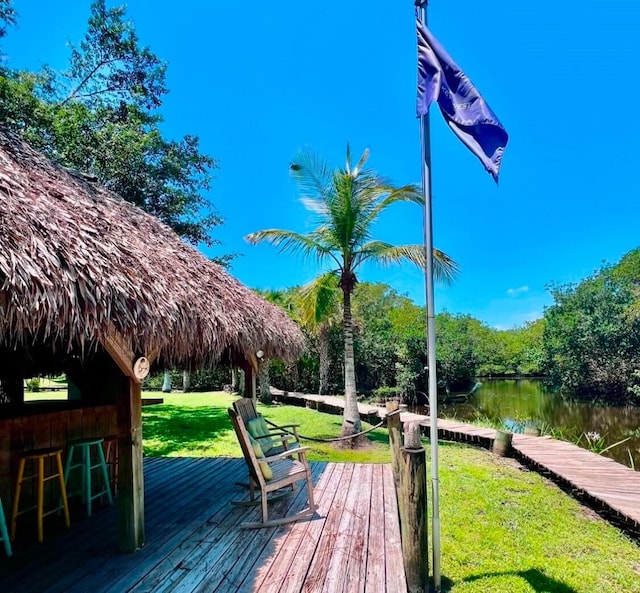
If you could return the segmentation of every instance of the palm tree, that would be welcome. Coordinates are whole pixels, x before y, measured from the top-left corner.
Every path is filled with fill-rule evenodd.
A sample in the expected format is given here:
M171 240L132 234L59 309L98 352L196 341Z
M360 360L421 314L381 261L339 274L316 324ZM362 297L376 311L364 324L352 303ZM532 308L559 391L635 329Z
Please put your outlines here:
M406 260L425 268L425 253L423 245L409 245L395 246L385 242L372 239L373 226L381 213L394 202L413 202L422 206L425 202L419 189L416 185L395 186L372 170L364 168L369 156L369 149L365 150L356 166L352 167L350 150L348 145L345 168L333 170L310 152L302 152L290 166L290 170L300 189L304 206L317 216L317 227L306 235L292 231L272 229L254 232L245 238L251 243L269 242L283 252L289 251L314 258L320 263L331 262L331 273L342 292L345 372L345 404L342 429L343 436L361 431L361 424L357 406L351 308L351 296L357 282L356 271L366 260L385 265ZM437 280L451 281L457 270L455 262L442 252L434 249L434 273Z
M319 370L319 381L318 394L328 394L328 383L330 362L329 357L329 330L337 322L340 315L339 296L339 290L335 275L331 271L323 274L298 290L296 303L301 323L311 331L317 334L318 338Z

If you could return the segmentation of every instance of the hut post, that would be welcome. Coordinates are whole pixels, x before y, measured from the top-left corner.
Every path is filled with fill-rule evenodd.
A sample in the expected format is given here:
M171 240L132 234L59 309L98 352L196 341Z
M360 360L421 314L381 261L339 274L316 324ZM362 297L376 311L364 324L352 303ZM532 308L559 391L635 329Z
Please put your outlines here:
M400 490L398 498L400 519L402 549L407 583L407 589L409 593L425 593L428 589L429 568L428 563L427 497L426 470L426 452L420 441L420 427L418 422L412 422L407 425L405 437L405 445L402 449Z
M103 341L105 349L128 380L126 387L118 391L116 399L116 411L118 430L119 461L118 482L119 520L118 533L119 546L122 552L132 552L142 547L144 543L144 491L142 441L142 396L141 381L142 375L136 378L133 362L134 354L129 344L115 331Z
M256 381L259 364L258 359L256 355L250 354L243 362L242 368L244 371L244 397L250 397L256 404L257 400L257 386Z
M118 496L119 504L119 533L118 537L120 550L124 552L132 552L142 547L144 543L144 494L142 440L141 384L129 377L129 391L119 393L117 399L117 414L119 446Z

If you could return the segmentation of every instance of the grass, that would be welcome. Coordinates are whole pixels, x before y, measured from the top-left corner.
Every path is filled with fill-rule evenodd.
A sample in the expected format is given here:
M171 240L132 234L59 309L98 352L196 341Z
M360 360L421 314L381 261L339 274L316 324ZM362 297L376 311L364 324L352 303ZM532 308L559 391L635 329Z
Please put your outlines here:
M150 456L210 456L241 457L241 451L226 411L237 397L218 392L194 394L162 394L165 404L143 407L144 453ZM332 438L340 435L341 417L297 407L259 404L258 411L267 418L279 424L299 423L301 434L315 438ZM312 448L308 456L310 460L347 462L382 463L390 461L387 431L378 429L369 434L371 443L366 449L355 451L337 448L330 444L308 441L304 443ZM142 397L158 397L157 393L145 393Z
M640 593L640 549L631 540L536 473L526 471L516 461L495 457L487 451L451 443L440 443L440 507L442 546L442 590L454 593ZM142 408L146 455L239 456L240 452L226 412L236 397L225 394L163 394L165 404ZM310 436L335 436L340 432L341 417L296 407L259 405L260 413L277 423L298 422L301 433ZM372 445L365 450L351 451L311 442L312 459L329 461L388 462L390 458L386 431L378 428L371 436Z

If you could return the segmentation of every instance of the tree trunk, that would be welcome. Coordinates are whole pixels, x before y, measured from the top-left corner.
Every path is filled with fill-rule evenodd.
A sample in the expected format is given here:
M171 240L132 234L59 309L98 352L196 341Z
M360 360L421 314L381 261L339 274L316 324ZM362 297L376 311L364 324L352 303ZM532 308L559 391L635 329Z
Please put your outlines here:
M170 393L172 388L171 387L171 375L169 370L165 370L164 373L164 378L162 388L162 392L166 393Z
M323 323L320 327L319 336L319 343L318 347L319 351L319 385L318 394L328 394L328 382L330 362L329 355L329 330L328 325Z
M259 375L260 401L264 403L271 403L272 401L271 395L269 387L269 373L270 361L265 358L260 362L259 371Z
M187 369L186 368L183 372L183 392L187 393L190 389L191 371Z
M241 368L237 369L238 385L237 391L241 396L246 397L252 397L252 394L246 392L246 384L245 371Z
M240 393L240 381L239 372L237 367L232 367L231 372L232 373L231 380L231 386L232 392L239 393Z
M361 431L361 423L357 405L357 400L354 357L353 346L353 335L351 311L351 294L348 287L343 287L343 315L344 337L345 359L345 404L342 429L342 435L344 436Z

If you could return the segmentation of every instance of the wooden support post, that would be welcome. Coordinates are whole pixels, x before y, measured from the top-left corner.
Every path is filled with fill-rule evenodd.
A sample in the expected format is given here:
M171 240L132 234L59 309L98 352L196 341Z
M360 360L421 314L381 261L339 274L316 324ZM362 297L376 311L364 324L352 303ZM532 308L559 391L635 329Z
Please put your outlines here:
M428 560L427 501L426 456L425 450L420 443L420 430L419 423L413 421L408 427L406 437L407 446L401 448L401 481L398 499L399 506L402 546L408 593L426 593L428 589L429 571Z
M397 493L399 491L400 481L400 467L402 440L401 431L402 429L400 416L399 412L390 416L391 413L399 410L399 402L394 400L386 402L387 420L387 425L391 450L392 468L393 475Z
M141 385L129 377L129 391L120 392L117 397L117 412L119 448L118 496L119 502L119 547L122 552L133 552L144 545L144 496L142 440L141 401Z
M509 431L501 430L497 430L493 446L493 453L503 457L510 455L512 446L512 441L513 433Z

